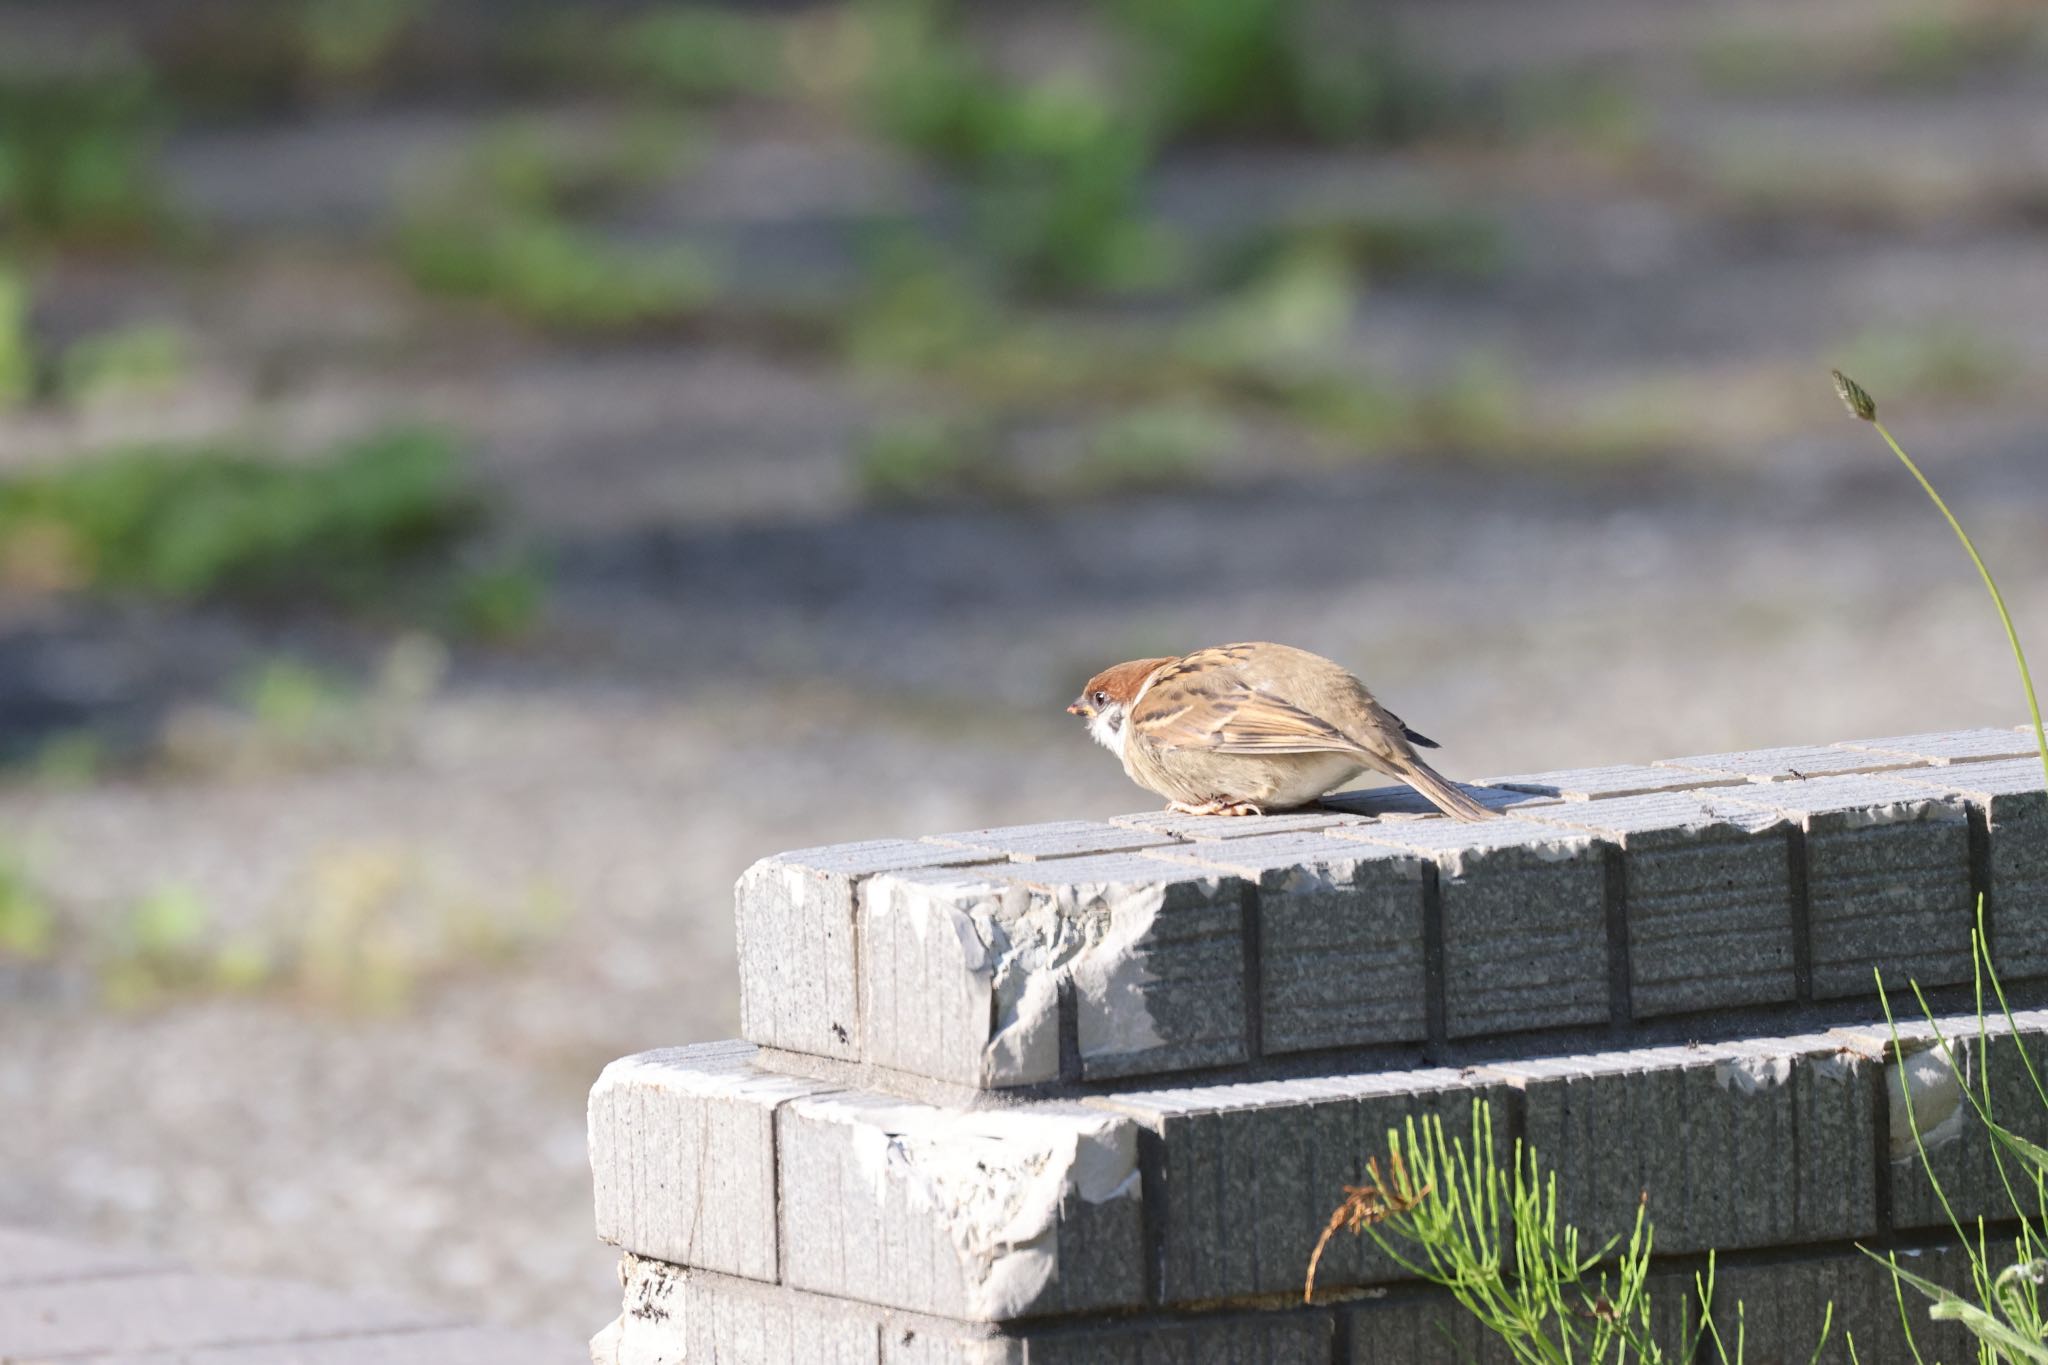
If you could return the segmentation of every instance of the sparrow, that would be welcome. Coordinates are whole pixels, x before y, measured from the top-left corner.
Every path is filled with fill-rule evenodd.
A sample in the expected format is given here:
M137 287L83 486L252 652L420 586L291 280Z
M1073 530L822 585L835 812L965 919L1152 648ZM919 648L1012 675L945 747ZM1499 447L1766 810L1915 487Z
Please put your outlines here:
M1091 736L1120 757L1126 774L1139 785L1169 799L1168 810L1197 815L1251 815L1308 804L1369 769L1401 779L1452 818L1477 821L1494 815L1418 757L1414 747L1438 748L1380 705L1356 676L1330 659L1288 645L1254 642L1209 647L1181 657L1149 658L1120 663L1095 675L1066 710L1087 720Z

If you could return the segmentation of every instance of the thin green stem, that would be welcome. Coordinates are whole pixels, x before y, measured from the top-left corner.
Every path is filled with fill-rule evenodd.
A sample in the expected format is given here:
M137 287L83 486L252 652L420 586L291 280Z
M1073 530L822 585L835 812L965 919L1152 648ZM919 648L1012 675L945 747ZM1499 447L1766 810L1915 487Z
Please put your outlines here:
M1967 1235L1932 1164L1919 1124L1918 1109L1907 1086L1905 1063L1908 1055L1902 1043L1880 970L1874 972L1881 1006L1890 1036L1904 1109L1916 1151L1929 1184L1958 1240L1967 1242ZM1944 1061L1954 1069L1954 1060L1944 1047Z
M1890 1252L1884 1260L1892 1272L1892 1285L1902 1333L1916 1365L1925 1365L1913 1332L1911 1314L1904 1296L1905 1283L1900 1275L1895 1252ZM1924 1148L1921 1153L1925 1161Z
M1969 536L1936 489L1880 421L1873 416L1869 419L1878 433L1919 484L1947 521L1969 555L1990 594L2005 630L2026 694L2044 773L2044 781L2048 781L2048 728L2044 728L2042 713L2026 657L2011 616L1994 578Z

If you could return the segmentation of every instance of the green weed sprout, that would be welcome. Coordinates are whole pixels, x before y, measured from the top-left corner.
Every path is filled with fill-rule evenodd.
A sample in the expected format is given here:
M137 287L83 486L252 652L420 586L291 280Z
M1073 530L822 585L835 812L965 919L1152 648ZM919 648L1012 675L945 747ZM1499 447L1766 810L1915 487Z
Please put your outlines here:
M36 377L36 355L29 329L29 290L22 273L0 260L0 411L4 411L26 400L33 393Z
M56 937L56 920L46 901L34 885L24 862L10 850L0 849L0 964L11 958L24 961L39 961L49 955Z
M133 242L166 225L170 216L155 166L162 111L146 74L124 71L104 74L33 74L0 72L0 235L35 243Z

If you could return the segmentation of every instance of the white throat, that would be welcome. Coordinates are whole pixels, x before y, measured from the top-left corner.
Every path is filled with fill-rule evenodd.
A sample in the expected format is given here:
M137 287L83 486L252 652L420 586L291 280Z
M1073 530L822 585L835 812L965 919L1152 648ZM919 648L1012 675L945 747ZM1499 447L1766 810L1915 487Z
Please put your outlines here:
M1113 703L1102 708L1089 718L1088 727L1091 736L1104 747L1122 758L1127 737L1124 705Z

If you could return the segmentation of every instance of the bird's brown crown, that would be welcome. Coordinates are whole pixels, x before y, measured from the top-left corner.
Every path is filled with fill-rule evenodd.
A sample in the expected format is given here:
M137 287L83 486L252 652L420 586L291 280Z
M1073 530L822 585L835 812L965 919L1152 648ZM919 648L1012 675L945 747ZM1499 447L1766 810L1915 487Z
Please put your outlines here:
M1098 705L1094 700L1098 693L1106 696L1109 702L1128 705L1136 696L1148 678L1160 667L1175 662L1177 655L1124 662L1103 670L1089 679L1076 703L1077 708L1090 711Z

